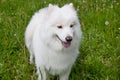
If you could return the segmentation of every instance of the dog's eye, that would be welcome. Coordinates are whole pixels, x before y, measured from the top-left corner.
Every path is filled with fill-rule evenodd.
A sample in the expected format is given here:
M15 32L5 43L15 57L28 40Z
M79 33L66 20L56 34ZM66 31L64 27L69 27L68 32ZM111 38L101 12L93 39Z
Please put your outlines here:
M74 27L73 23L72 25L71 23L70 28Z
M60 29L64 28L60 25L61 26L58 26L56 27Z

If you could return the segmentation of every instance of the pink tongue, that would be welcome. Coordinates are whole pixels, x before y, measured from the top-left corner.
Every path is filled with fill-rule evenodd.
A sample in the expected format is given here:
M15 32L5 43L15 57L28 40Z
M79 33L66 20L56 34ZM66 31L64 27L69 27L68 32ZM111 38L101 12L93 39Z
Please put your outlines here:
M69 42L63 42L63 46L66 48L70 47L71 43Z

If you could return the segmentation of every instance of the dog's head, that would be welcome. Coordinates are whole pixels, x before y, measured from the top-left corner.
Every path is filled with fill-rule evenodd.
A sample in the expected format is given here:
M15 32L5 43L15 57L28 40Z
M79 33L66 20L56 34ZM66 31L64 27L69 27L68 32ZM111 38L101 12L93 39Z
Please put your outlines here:
M47 18L46 22L47 21L46 25L47 24L48 33L51 37L50 38L52 39L49 39L51 43L48 44L51 46L53 46L59 49L66 48L70 48L71 46L75 46L79 44L78 41L79 43L79 39L81 35L80 26L78 18L75 10L73 6L73 4L68 4L60 8L58 6L52 5L50 4L48 8L48 11L49 13L47 17Z

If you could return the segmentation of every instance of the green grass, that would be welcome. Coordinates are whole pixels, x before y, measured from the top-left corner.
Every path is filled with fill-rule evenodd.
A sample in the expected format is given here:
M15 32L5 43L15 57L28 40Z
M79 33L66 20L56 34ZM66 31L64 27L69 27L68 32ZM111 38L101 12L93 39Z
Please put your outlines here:
M78 12L78 16L81 22L81 25L83 33L83 40L82 40L80 49L81 53L76 62L73 66L72 71L70 76L70 80L120 80L120 1L118 0L0 0L0 80L36 80L37 78L36 73L35 66L29 64L29 55L28 51L25 46L24 41L24 35L25 29L30 19L34 12L35 12L41 8L48 6L49 3L58 4L61 6L67 3L73 3L75 7ZM110 23L107 25L104 23L106 22ZM55 79L50 79L53 80Z

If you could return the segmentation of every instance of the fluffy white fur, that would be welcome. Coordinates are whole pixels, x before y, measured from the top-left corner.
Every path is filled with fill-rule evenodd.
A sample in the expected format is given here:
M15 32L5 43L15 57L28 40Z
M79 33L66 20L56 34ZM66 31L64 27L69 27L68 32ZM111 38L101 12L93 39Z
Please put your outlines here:
M62 7L61 8L56 5L49 4L49 6L40 10L34 14L31 20L26 29L25 36L25 42L28 49L30 53L30 63L35 63L37 69L38 79L39 80L45 80L47 79L47 75L48 73L54 75L59 75L59 80L68 80L71 69L71 68L77 57L79 52L79 45L82 33L80 27L79 21L75 10L72 3L71 4L67 4ZM67 36L71 36L72 37L72 41L69 43L63 45L61 41L66 42L66 38ZM65 45L69 46L67 47L63 46ZM58 27L61 26L62 28Z

